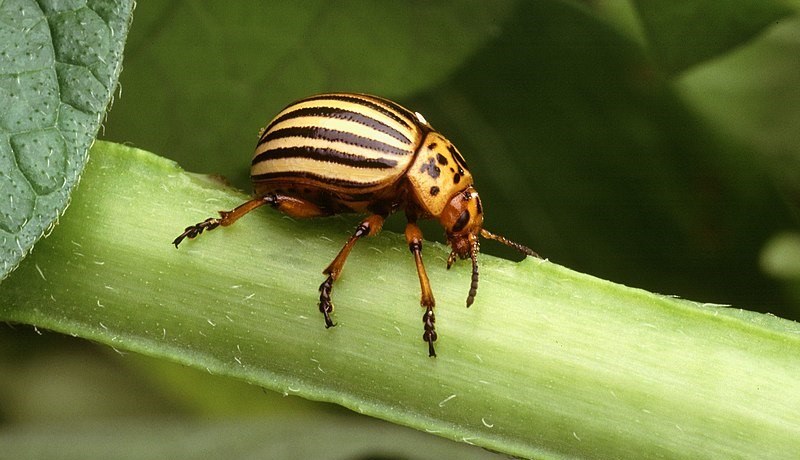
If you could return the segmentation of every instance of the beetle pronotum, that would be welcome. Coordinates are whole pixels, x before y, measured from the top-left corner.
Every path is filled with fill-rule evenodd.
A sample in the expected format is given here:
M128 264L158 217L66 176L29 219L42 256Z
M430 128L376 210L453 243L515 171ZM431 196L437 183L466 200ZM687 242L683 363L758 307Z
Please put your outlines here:
M473 302L477 291L479 275L478 268L479 236L498 241L527 255L538 257L531 249L483 229L482 205L463 157L451 142L431 127L421 115L383 98L363 94L335 93L309 97L288 105L262 130L251 165L254 198L230 211L219 211L220 218L211 218L189 227L172 242L177 247L186 238L194 238L204 231L231 224L252 210L267 204L293 217L306 218L345 213L369 213L322 274L328 275L319 288L319 306L327 328L333 326L331 292L349 254L358 239L378 233L388 215L402 208L407 218L405 236L416 265L421 288L421 305L425 310L423 340L428 343L430 357L436 356L434 343L437 339L434 311L435 302L422 259L423 235L417 223L418 219L437 218L444 227L451 252L446 263L448 270L457 258L472 260L471 284L466 302L468 308Z

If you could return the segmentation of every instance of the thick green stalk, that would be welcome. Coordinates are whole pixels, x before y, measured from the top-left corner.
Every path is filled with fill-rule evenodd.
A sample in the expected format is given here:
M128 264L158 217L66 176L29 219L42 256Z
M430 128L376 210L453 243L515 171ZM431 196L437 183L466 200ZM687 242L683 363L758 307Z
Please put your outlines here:
M231 227L214 230L176 249L169 244L184 227L238 204L246 197L202 177L185 173L169 161L126 147L98 142L72 204L54 231L0 288L0 319L47 328L246 380L277 391L333 402L363 413L518 456L651 458L755 457L790 458L800 451L800 327L795 323L755 313L688 302L614 284L530 257L519 264L481 254L481 285L473 308L463 308L469 284L469 264L459 263L450 271L444 269L447 248L428 242L424 254L437 302L438 359L429 358L423 341L418 279L402 236L386 232L358 243L333 291L338 327L326 330L316 306L321 272L353 230L356 220L344 218L295 221L268 209L256 211Z

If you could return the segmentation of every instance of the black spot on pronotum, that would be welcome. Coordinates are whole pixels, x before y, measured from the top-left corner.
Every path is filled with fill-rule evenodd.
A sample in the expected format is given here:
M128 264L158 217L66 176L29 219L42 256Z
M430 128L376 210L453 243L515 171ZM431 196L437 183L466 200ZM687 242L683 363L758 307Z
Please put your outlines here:
M460 174L456 173L453 178L453 180L454 184L458 184L460 182L461 176Z
M459 216L456 221L451 230L451 232L456 233L460 232L466 225L470 219L470 213L468 210L464 210Z
M430 150L434 150L436 148L437 144L435 142L432 142L426 147Z
M447 158L442 155L437 153L437 162L441 165L447 165L448 163L448 162Z
M432 186L430 189L430 195L433 196L437 196L440 191L439 187L437 186Z
M426 173L436 180L440 176L440 167L436 166L434 158L429 158L427 162L422 165L419 172Z

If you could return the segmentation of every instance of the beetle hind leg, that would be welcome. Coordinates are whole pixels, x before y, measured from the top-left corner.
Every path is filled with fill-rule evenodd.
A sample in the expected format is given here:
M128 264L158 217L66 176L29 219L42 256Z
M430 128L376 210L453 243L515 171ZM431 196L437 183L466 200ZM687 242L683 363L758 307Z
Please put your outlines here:
M354 245L360 238L377 234L381 230L385 217L378 214L373 214L368 217L359 224L355 231L342 248L334 259L322 273L328 276L319 287L319 308L325 319L326 329L335 325L331 318L331 314L334 308L331 298L331 293L334 281L338 278L343 268L344 264Z
M268 194L254 198L242 204L230 211L219 211L220 218L209 218L197 224L185 228L184 232L175 239L172 244L177 248L185 238L193 239L207 230L212 230L220 226L229 226L249 212L254 210L263 205L267 204L290 216L300 218L323 216L331 213L311 202L303 199L273 193Z
M274 201L274 195L270 195L252 199L244 203L230 211L219 211L220 218L209 218L199 223L185 228L184 232L174 239L172 243L177 248L185 238L194 239L206 230L212 230L220 226L227 226L232 224L241 217L253 210L263 205Z

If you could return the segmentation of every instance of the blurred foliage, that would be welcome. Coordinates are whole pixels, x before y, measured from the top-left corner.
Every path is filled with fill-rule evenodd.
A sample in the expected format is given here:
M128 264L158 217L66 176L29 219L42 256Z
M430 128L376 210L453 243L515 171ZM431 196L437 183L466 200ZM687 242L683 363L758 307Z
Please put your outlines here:
M387 96L422 114L457 145L467 158L486 206L487 227L528 245L556 262L602 278L699 301L725 303L800 319L797 239L800 194L800 2L771 0L627 1L608 0L515 2L340 1L335 3L305 0L298 2L139 2L129 36L120 95L100 137L170 154L188 170L224 175L239 188L248 189L247 167L259 128L284 106L296 98L323 91L359 91ZM26 376L10 363L35 359L44 339L3 331L0 421L15 421L38 397L11 392L8 375ZM180 405L173 390L157 390L133 406L171 411ZM163 373L157 366L136 366L145 373L143 386L159 388ZM109 363L109 356L81 355L81 362ZM138 393L123 385L111 385L118 397ZM83 387L83 383L65 383L60 397ZM53 412L32 413L35 420L46 420ZM427 226L426 237L437 237L436 226ZM485 250L510 255L487 243Z

